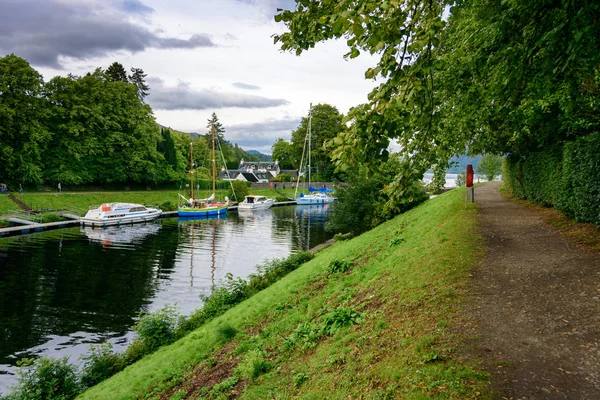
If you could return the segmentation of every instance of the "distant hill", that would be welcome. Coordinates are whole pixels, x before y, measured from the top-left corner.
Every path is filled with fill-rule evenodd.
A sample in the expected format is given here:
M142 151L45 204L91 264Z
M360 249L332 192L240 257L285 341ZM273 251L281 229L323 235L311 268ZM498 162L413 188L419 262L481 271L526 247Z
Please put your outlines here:
M262 161L264 162L268 162L272 161L272 156L267 154L264 154L259 151L255 150L247 150L246 152L255 156L259 158L261 162Z
M456 156L451 158L449 163L450 167L447 169L447 173L458 173L466 170L466 166L469 164L473 165L474 171L476 174L477 170L477 166L482 155L477 155L473 157L465 155Z

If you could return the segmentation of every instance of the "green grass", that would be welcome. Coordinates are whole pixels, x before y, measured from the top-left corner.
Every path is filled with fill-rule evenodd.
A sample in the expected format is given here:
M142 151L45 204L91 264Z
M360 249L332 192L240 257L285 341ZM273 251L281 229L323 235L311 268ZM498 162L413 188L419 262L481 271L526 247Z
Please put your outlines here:
M203 365L206 374L225 362L233 364L229 374L219 374L220 382L211 387L194 388L210 398L221 396L243 381L241 398L287 398L296 397L309 399L336 398L406 398L410 399L492 397L487 386L488 377L475 359L460 357L464 338L456 333L461 329L461 309L468 283L470 268L482 258L481 239L476 230L475 206L464 207L464 190L452 190L354 239L337 243L318 254L315 258L281 280L170 346L163 348L81 395L85 399L115 399L160 398L164 393L191 394L190 366ZM350 262L353 268L342 273L330 274L328 268L333 260ZM226 323L236 334L228 344L223 344L221 328ZM401 235L402 241L394 242Z
M8 198L8 196L4 194L0 194L0 214L19 210L18 206L12 201Z

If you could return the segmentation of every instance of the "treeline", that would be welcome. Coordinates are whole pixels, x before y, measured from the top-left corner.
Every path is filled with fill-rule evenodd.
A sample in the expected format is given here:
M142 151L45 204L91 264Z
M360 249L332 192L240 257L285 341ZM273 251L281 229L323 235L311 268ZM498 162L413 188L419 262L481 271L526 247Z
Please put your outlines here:
M187 134L160 127L156 122L151 107L143 101L149 90L143 70L133 67L129 75L121 64L115 62L105 70L99 68L83 76L68 75L54 77L48 82L22 58L12 54L0 59L0 181L26 185L54 184L59 181L64 185L77 185L127 183L139 183L154 184L180 181L189 169L189 143L193 142L195 167L209 171L210 161L208 154L209 145L205 136L194 138ZM255 159L234 145L223 143L224 153L228 155L227 162L233 164L241 158Z

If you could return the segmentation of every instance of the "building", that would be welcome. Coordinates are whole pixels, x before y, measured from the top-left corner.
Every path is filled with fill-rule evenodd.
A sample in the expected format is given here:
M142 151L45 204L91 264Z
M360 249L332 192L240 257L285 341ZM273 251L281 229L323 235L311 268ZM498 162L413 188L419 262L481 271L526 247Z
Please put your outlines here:
M247 162L242 159L238 168L238 169L228 171L224 169L221 170L219 178L226 180L236 180L263 183L268 182L281 173L278 161L270 162L259 162L251 161Z

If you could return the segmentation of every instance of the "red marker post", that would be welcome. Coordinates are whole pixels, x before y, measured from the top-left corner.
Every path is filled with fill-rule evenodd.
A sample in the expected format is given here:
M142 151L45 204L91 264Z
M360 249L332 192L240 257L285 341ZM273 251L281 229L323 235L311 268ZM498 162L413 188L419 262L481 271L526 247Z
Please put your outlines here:
M469 192L471 192L471 202L474 202L474 188L473 184L474 176L474 170L472 165L468 163L466 173L466 203L468 203Z

